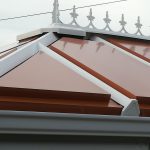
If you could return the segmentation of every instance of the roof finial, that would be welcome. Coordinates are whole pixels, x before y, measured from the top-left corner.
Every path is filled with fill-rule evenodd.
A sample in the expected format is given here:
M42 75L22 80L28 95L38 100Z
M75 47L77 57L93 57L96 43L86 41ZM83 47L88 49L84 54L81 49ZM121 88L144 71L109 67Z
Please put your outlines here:
M93 12L91 7L88 17L87 15L87 17L90 22L88 26L86 27L88 28L92 27L93 29L97 29L96 28L93 23L93 22L95 18L93 15Z
M135 25L137 29L137 32L134 34L138 35L138 33L141 35L143 35L141 31L141 29L143 25L142 25L140 20L140 16L138 16L137 23Z
M109 17L109 13L110 12L106 11L106 17L103 19L106 24L105 28L102 30L106 30L109 29L107 30L112 31L109 25L111 21L111 19Z
M60 16L59 9L59 4L58 0L54 0L53 6L52 19L52 23L55 24L60 23L59 16Z
M79 15L78 14L76 11L76 6L74 4L73 9L73 10L70 14L73 19L71 23L69 24L71 25L75 24L75 25L79 27L79 26L76 20Z
M128 33L125 28L125 27L127 23L125 20L124 14L122 14L121 18L121 22L120 20L119 22L122 27L120 31L121 32Z

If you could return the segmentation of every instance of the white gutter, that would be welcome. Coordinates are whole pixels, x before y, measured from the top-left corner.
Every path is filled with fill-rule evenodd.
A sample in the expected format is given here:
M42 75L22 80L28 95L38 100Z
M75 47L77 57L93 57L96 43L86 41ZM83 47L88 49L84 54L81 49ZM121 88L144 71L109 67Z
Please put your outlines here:
M92 115L72 114L56 113L36 112L4 111L0 111L0 134L21 134L48 135L74 135L97 136L113 136L113 138L120 136L123 137L136 137L140 138L145 137L150 137L150 118L138 117L134 117L112 116Z
M63 57L56 53L52 50L51 50L47 47L40 43L39 46L40 51L41 51L60 62L72 70L79 74L93 83L106 91L111 94L111 98L118 103L123 106L124 106L124 109L122 111L122 115L129 116L139 116L140 112L137 100L128 98L128 97L119 92L102 81L98 79L81 68L69 61Z
M115 45L97 36L94 36L89 39L91 40L99 42L102 42L108 45L113 48L114 48L122 53L124 53L124 54L129 56L144 64L148 66L150 66L150 63L142 59L141 58L134 55L130 53Z
M49 33L45 35L38 39L27 44L16 51L1 59L0 60L0 76L4 75L6 73L12 69L28 59L37 53L39 50L38 44L39 42L45 45L46 46L50 45L52 43L58 39L53 33Z

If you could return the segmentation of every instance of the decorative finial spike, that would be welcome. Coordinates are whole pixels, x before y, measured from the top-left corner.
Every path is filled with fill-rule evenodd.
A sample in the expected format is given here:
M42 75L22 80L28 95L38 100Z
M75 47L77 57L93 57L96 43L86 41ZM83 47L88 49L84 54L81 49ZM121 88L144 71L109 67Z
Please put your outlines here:
M52 19L52 23L60 23L59 16L60 16L59 9L59 4L58 0L54 0L53 6Z
M86 27L89 28L91 27L95 29L97 28L93 25L93 22L95 18L93 15L92 7L91 9L90 7L90 11L88 16L87 17L90 22L88 26Z
M76 6L74 4L72 12L70 14L73 19L71 23L69 24L71 25L75 24L78 28L79 26L76 20L79 15L78 14L76 11Z
M124 14L122 14L122 19L124 22Z
M109 14L107 10L106 13L106 18L109 18Z
M79 16L78 15L76 12L76 6L74 4L73 8L73 12L71 13L70 14L73 19L75 19Z
M143 35L141 31L141 29L143 25L142 25L140 20L140 16L138 16L137 21L137 23L135 25L137 29L137 32L134 34L138 35L138 33L141 35Z
M142 25L140 20L140 16L138 16L137 23L135 24L137 28L142 29L140 28L144 25Z
M121 19L120 24L123 26L125 26L127 23L125 20L124 14L123 13Z
M111 21L111 19L109 17L109 13L110 12L106 11L106 17L103 19L106 24L105 28L102 30L106 30L109 29L107 30L112 31L109 25Z
M120 23L122 27L120 31L118 32L123 32L128 33L125 28L125 27L127 23L125 20L124 14L122 14L121 19L122 20L118 22Z
M93 21L95 18L93 15L92 8L91 8L89 13L89 17L88 15L87 17L89 21Z
M92 8L90 8L90 15L92 15Z
M76 10L76 6L74 4L73 9L74 10Z

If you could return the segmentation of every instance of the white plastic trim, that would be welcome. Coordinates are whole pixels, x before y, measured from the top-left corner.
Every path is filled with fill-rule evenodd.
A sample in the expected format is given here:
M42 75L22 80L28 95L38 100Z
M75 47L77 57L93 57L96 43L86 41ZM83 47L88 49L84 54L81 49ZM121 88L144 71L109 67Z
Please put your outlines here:
M150 40L150 36L144 36L131 34L118 32L109 31L105 30L107 31L95 29L89 29L83 28L86 32L90 33L103 34L110 35L114 35L124 37L128 37L126 38L130 37L129 38L141 39L146 40Z
M41 43L45 46L47 46L58 40L58 38L54 33L50 32L51 33L48 33L40 38L38 40L37 38L37 43Z
M52 33L50 32L56 33L54 32L61 34L71 35L78 36L86 36L86 34L85 30L82 29L77 27L72 28L72 27L68 25L58 24L52 24L50 27L46 28L41 28L37 30L32 31L27 33L22 34L17 36L17 40L21 40L24 39L38 35L42 34L43 33L49 32Z
M134 55L128 52L113 44L97 36L94 36L89 39L91 40L99 42L102 42L114 48L122 53L123 53L131 57L144 64L150 66L150 63L142 59L141 58Z
M84 70L72 63L63 57L59 55L53 51L46 47L40 43L39 44L40 51L44 52L45 53L51 57L52 57L66 66L82 76L83 77L87 79L93 83L106 91L111 94L113 100L114 100L121 105L125 107L124 108L122 112L122 115L129 116L137 116L141 113L140 112L137 100L133 99L131 99L114 89L108 85L106 84L102 81L93 76Z
M18 65L26 60L32 56L36 53L38 52L37 45L37 43L33 43L30 45L28 45L20 49L9 55L5 57L0 60L0 76L4 75L6 73Z
M25 33L17 36L17 39L18 41L21 40L31 37L38 35L43 33L42 28L29 32Z
M12 69L28 59L38 52L39 50L38 44L39 42L46 46L47 46L51 44L58 39L53 33L49 33L36 40L31 42L26 45L22 47L16 51L5 57L1 59L0 60L0 76L4 75L6 73Z
M16 42L9 44L8 44L4 46L0 47L0 53L12 48L18 45L19 42L17 40Z
M54 32L61 34L71 35L78 36L86 36L86 31L85 30L78 27L73 27L69 25L57 24L52 24L49 29L48 27L46 31L46 28L43 28L43 31Z

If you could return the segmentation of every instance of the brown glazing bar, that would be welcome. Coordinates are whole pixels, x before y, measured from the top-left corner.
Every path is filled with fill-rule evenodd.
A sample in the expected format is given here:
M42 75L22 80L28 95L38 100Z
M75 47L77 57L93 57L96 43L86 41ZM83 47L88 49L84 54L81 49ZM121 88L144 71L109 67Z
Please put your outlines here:
M70 38L62 38L62 39L56 42L52 45L49 47L56 52L74 63L79 66L93 75L111 86L120 92L124 94L130 98L142 98L147 97L149 101L150 99L150 76L149 78L150 72L150 68L134 59L109 46L104 43L76 39Z
M39 53L34 56L16 68L0 78L0 109L5 110L12 110L35 111L44 111L53 112L82 113L89 114L120 115L123 107L110 100L110 94L106 92L89 81L85 79L76 73L55 60L49 56L43 53Z
M20 44L27 43L35 40L39 38L45 34L46 33L38 35L32 37L26 38L19 41Z
M106 40L119 47L126 51L127 51L136 56L150 63L150 43L149 41L134 39L125 38L115 37L107 37Z

